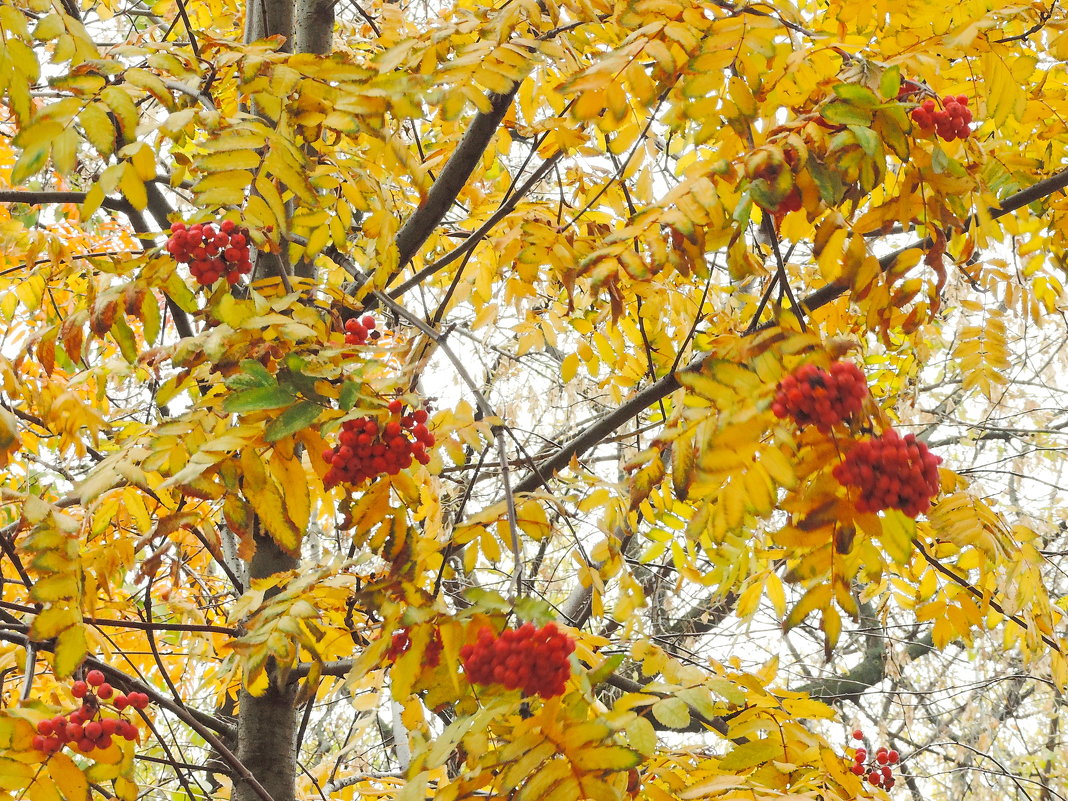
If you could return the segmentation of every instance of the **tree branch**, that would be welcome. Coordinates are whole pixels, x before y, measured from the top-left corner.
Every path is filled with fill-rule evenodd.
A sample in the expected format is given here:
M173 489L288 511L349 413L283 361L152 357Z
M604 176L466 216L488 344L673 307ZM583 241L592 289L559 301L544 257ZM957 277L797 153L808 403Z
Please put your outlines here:
M657 380L591 425L562 446L551 456L539 464L539 473L531 473L518 482L513 489L516 493L533 492L545 484L545 477L566 467L571 461L597 445L601 440L649 407L680 387L678 372L698 372L709 354L700 354L679 371ZM990 217L996 219L1068 187L1068 168L1007 198L996 207L988 210ZM849 285L842 282L834 282L812 292L798 301L804 312L810 313L832 302L848 291ZM891 268L902 254L909 250L930 248L933 243L929 237L879 258L880 269L884 272ZM769 329L773 323L766 323L753 329L754 334Z
M847 700L859 705L860 699L864 692L886 679L886 654L885 641L879 640L879 647L865 649L862 661L843 675L820 678L799 687L795 691L805 693L813 698L824 701ZM911 662L934 651L932 634L929 632L919 640L908 644L905 652Z
M63 204L74 203L81 204L86 200L87 192L63 191L0 190L0 203L20 203L29 205ZM105 198L100 205L104 208L124 213L129 213L134 210L127 200L119 198Z
M396 242L399 253L398 270L403 269L441 221L474 170L506 113L519 87L518 81L509 93L490 95L491 108L487 113L479 112L429 191L426 201L408 220L398 234Z

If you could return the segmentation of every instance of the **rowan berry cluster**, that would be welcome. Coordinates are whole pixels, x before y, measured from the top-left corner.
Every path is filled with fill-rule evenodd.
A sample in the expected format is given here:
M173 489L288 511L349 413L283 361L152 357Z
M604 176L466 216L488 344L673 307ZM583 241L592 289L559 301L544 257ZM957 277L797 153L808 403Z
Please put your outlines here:
M943 110L936 110L936 102L932 99L924 100L922 104L911 111L911 116L915 124L922 130L929 131L934 130L938 136L947 141L967 139L970 134L969 126L973 119L971 111L968 107L967 95L945 96L942 101Z
M171 235L166 244L166 249L177 262L189 264L190 272L199 285L208 286L223 277L232 285L237 283L241 276L251 272L249 237L246 229L240 228L231 220L224 220L218 227L213 223L187 225L178 221L171 225Z
M938 467L942 460L930 452L925 444L916 440L914 434L908 434L903 438L892 428L881 435L858 443L833 470L834 477L844 486L858 487L861 491L855 507L862 512L876 512L894 507L912 518L927 511L940 486Z
M410 627L405 627L398 632L394 634L386 656L387 661L394 662L411 647ZM443 645L439 631L436 628L427 644L422 658L425 665L430 668L434 668L439 665Z
M324 452L323 459L331 466L323 478L327 489L341 483L357 485L382 473L395 474L410 466L413 460L425 465L431 460L427 449L434 444L435 438L425 425L429 414L422 408L403 414L403 402L395 398L389 404L390 420L382 426L375 418L365 417L344 421L337 446Z
M868 751L861 745L854 750L852 772L859 776L866 776L868 780L873 786L880 787L887 790L892 789L896 782L893 773L893 766L899 762L899 755L896 750L879 747L870 761ZM853 732L854 739L863 740L864 736L860 729Z
M781 380L771 407L775 415L780 418L790 417L800 426L814 424L821 432L826 433L836 424L847 419L861 409L868 392L865 375L853 362L834 361L827 372L811 364L805 364Z
M345 332L345 342L349 345L361 345L366 343L368 339L377 339L381 336L380 332L376 330L376 323L375 318L371 315L365 315L360 318L351 318L345 322L344 328Z
M500 684L509 690L521 689L525 695L539 694L546 699L563 694L571 671L569 657L576 647L574 641L550 622L538 629L531 623L526 623L517 629L506 629L498 636L488 627L481 628L476 643L464 645L460 652L466 674L472 683L485 684Z
M69 713L40 721L37 725L37 732L32 741L33 748L46 754L56 753L66 745L83 753L110 747L115 736L131 741L137 740L138 732L135 725L122 717L104 717L102 702L110 701L111 707L120 712L127 708L143 710L148 707L150 699L145 693L116 694L113 687L105 681L104 674L98 670L90 670L84 679L73 682L71 689L72 696L82 701L82 705Z

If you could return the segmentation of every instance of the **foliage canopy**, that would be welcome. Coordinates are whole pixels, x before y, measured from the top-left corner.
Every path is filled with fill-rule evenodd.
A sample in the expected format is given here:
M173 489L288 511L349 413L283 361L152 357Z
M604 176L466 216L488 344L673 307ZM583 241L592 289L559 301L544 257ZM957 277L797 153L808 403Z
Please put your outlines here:
M0 793L33 801L139 797L468 799L852 799L888 793L852 771L843 725L903 754L896 793L918 798L1063 798L1065 651L1064 413L1068 13L1055 3L780 0L749 5L718 0L508 0L496 3L297 0L4 0L0 5L0 441L2 517ZM546 698L469 681L461 653L480 633L553 620L576 644L565 694ZM872 505L834 469L863 441L906 429L943 458L934 506L915 517ZM69 687L90 669L153 702L139 717L140 740L43 756L33 727L75 707ZM869 391L855 415L824 430L775 414L776 388L799 367L844 360L862 368ZM327 477L347 437L400 425L396 406L428 410L428 459L353 486ZM171 224L223 224L246 228L254 256L251 280L200 286L165 247ZM974 117L968 137L947 140L911 116L916 106L948 97ZM346 342L345 322L375 316L375 336Z

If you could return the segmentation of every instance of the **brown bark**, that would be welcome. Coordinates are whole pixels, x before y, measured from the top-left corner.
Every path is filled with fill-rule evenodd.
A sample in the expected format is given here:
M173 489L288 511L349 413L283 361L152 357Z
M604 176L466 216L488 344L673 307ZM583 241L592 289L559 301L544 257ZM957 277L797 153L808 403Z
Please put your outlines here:
M254 696L243 688L239 694L237 758L275 801L295 801L297 714L295 704L295 685L291 683L280 685L274 664L269 662L267 671L272 680L263 695ZM286 553L269 537L257 536L256 551L250 563L249 576L252 580L291 570L297 566L298 560ZM232 801L263 801L256 788L235 776Z

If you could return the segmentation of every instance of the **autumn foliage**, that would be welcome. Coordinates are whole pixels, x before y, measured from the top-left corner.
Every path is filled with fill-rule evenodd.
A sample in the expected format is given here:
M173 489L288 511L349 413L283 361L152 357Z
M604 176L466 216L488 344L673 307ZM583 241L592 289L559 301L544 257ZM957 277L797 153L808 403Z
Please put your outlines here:
M1063 481L1067 400L1064 276L1068 265L1068 12L1057 4L668 0L456 2L8 0L0 8L0 801L155 798L581 801L842 801L890 797L990 799L1064 796L1067 576Z

